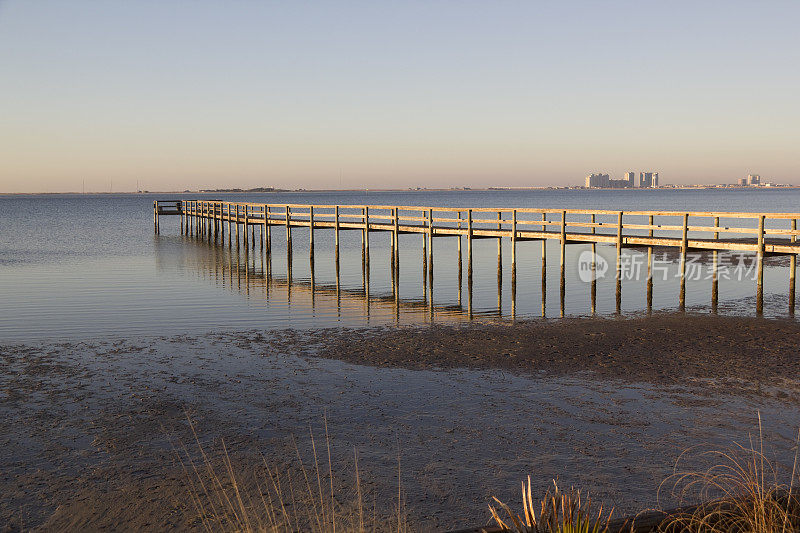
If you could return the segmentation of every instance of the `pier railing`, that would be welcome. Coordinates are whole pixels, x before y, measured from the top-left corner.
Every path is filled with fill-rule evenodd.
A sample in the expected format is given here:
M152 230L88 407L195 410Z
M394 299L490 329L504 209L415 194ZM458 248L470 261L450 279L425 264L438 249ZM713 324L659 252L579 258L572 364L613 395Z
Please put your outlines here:
M516 247L518 242L557 240L560 244L560 261L562 272L562 289L566 246L572 244L605 244L616 246L618 279L621 250L628 247L647 248L650 261L653 247L675 248L681 255L681 308L685 300L686 255L691 251L706 250L713 252L715 260L718 251L734 251L754 253L757 257L758 310L762 309L764 257L768 255L788 255L790 259L790 295L793 306L796 256L800 251L797 224L800 213L700 212L668 211L630 211L528 208L468 208L435 206L271 204L214 200L182 200L154 202L154 220L156 233L159 229L159 215L179 215L182 232L218 237L238 244L243 239L245 247L256 244L256 228L266 254L270 253L273 227L284 226L287 244L291 251L292 228L309 228L310 252L313 259L315 230L331 229L334 233L336 261L339 256L340 231L356 230L362 232L362 250L367 266L369 262L369 234L377 231L391 233L393 261L399 261L399 254L393 253L399 245L398 235L421 234L423 253L432 278L434 255L434 237L457 237L460 262L462 251L462 236L466 242L468 280L472 278L472 242L476 239L498 239L498 262L501 258L502 238L511 242L511 269L512 287L516 280Z

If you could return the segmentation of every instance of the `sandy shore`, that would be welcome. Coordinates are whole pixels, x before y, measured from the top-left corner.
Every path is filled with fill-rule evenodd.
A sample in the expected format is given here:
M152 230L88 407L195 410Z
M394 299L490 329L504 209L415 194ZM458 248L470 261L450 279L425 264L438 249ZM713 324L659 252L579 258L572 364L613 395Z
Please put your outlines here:
M327 416L334 456L346 486L355 446L368 490L388 507L396 497L398 452L402 463L402 487L414 529L439 530L485 523L490 495L517 502L519 481L530 473L541 491L555 478L586 489L620 514L658 505L657 490L681 451L694 444L722 446L748 437L759 411L765 423L767 444L779 453L790 449L800 420L800 325L794 322L706 316L661 315L642 319L577 319L447 327L351 330L250 332L152 339L126 339L0 347L0 491L0 527L50 530L111 528L117 530L191 530L199 527L183 471L175 460L174 443L194 443L185 413L195 421L201 440L214 450L222 438L242 468L264 455L272 464L285 464L293 455L292 435L306 454L310 427L321 436L323 416Z

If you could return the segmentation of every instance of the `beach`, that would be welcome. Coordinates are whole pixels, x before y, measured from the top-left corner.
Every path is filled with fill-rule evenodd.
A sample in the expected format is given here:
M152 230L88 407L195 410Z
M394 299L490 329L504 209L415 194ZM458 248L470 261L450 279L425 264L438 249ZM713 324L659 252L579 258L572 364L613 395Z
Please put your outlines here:
M758 432L758 415L762 418L766 445L781 459L789 459L798 427L800 324L787 320L658 313L650 317L487 322L462 325L285 330L17 344L0 346L3 362L0 378L0 432L2 443L0 522L22 529L196 530L202 525L189 494L188 476L176 458L185 447L191 455L199 442L213 455L221 454L221 441L245 480L259 461L287 469L298 454L308 458L311 431L320 445L327 425L337 484L353 486L353 450L357 450L363 486L383 510L397 505L398 468L403 505L414 530L445 530L486 524L491 496L518 503L520 481L531 474L535 488L543 493L553 480L585 490L620 515L676 502L661 483L671 475L680 454L692 446L724 447ZM689 464L703 467L701 456Z

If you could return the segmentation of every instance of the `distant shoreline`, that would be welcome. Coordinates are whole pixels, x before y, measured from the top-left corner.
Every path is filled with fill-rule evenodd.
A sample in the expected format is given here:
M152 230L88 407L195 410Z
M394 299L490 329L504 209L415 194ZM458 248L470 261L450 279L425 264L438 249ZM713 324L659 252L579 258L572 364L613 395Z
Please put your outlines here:
M243 190L229 189L207 190L161 191L118 191L110 192L106 191L88 192L73 191L59 192L0 192L1 196L81 195L135 195L140 196L161 194L166 195L225 194L265 194L288 193L359 193L382 192L484 192L497 191L556 190L609 191L626 191L706 190L739 191L750 191L800 189L800 185L784 185L769 187L730 186L726 187L718 186L687 186L673 186L654 188L627 188L623 189L603 188L589 188L578 186L513 187L459 188L366 188L340 189L279 189L269 190L257 189Z

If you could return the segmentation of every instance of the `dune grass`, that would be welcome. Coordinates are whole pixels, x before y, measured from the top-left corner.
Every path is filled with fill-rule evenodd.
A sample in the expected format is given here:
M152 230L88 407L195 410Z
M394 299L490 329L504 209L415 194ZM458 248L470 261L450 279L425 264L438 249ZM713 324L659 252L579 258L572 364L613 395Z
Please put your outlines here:
M613 510L604 517L602 505L596 513L592 508L591 498L582 498L581 491L571 488L565 492L560 490L554 479L553 486L540 501L533 500L530 475L526 482L522 482L523 516L513 512L508 505L494 497L494 501L505 514L505 521L501 516L500 511L491 505L489 507L492 517L497 525L506 530L518 533L602 533L608 531L608 526Z
M708 459L712 465L707 470L678 472L666 481L673 484L672 491L680 497L682 501L691 500L703 502L694 509L671 516L661 525L660 530L665 532L712 533L734 532L763 533L784 533L800 531L800 495L797 488L799 432L790 469L767 456L764 450L764 441L760 415L759 416L758 437L755 441L751 435L747 444L735 443L727 449L701 452L701 456Z
M365 493L359 469L357 450L353 451L353 473L340 473L333 462L327 424L325 419L325 450L319 451L313 432L310 427L311 458L305 462L298 446L294 441L295 456L288 466L273 466L262 456L261 464L243 471L235 465L223 440L214 454L201 443L191 419L188 419L196 442L193 450L183 445L175 447L176 454L185 474L189 488L189 494L200 526L207 532L280 533L303 531L318 533L370 533L387 532L406 533L409 529L401 482L400 462L398 457L397 483L398 488L396 501L380 507L374 498L370 504L365 503Z
M800 532L800 492L798 480L798 459L800 451L800 431L796 441L794 458L791 467L769 458L764 450L764 438L759 414L757 439L750 435L747 444L734 443L729 449L701 451L698 458L709 462L713 465L702 471L693 470L679 471L678 466L696 450L690 449L683 453L676 463L676 473L665 481L662 486L672 484L672 493L684 505L677 511L668 513L664 519L658 518L654 526L636 529L636 519L614 523L610 521L611 513L604 517L602 505L598 511L592 510L590 499L582 500L580 492L573 489L562 493L556 484L538 503L532 496L530 476L522 486L523 511L521 515L513 512L510 507L496 499L497 508L490 505L490 512L496 525L503 530L521 533L598 533L626 531L655 531L663 533L781 533ZM638 517L646 515L644 510Z
M222 440L216 453L210 453L197 436L193 423L189 420L196 443L194 452L185 446L175 447L189 486L189 494L200 526L207 532L287 532L343 533L404 532L411 531L404 502L399 457L397 473L398 490L394 501L378 503L374 497L371 501L364 489L357 450L353 450L353 465L338 471L332 457L331 444L326 419L324 449L319 449L313 431L309 428L311 454L305 461L296 440L291 465L279 467L272 465L262 456L261 464L244 470L238 467ZM744 444L734 443L729 449L698 452L699 459L708 461L713 465L701 471L677 468L696 450L690 448L676 461L676 471L661 487L672 485L671 492L685 506L672 513L648 530L664 533L781 533L800 532L800 493L797 486L800 431L791 468L768 457L764 450L764 439L759 415L758 435ZM518 513L496 498L489 508L492 520L502 530L520 533L617 533L621 529L611 521L613 510L605 514L603 506L593 507L591 499L574 488L564 491L556 483L540 498L534 498L531 480L522 483L522 512Z

